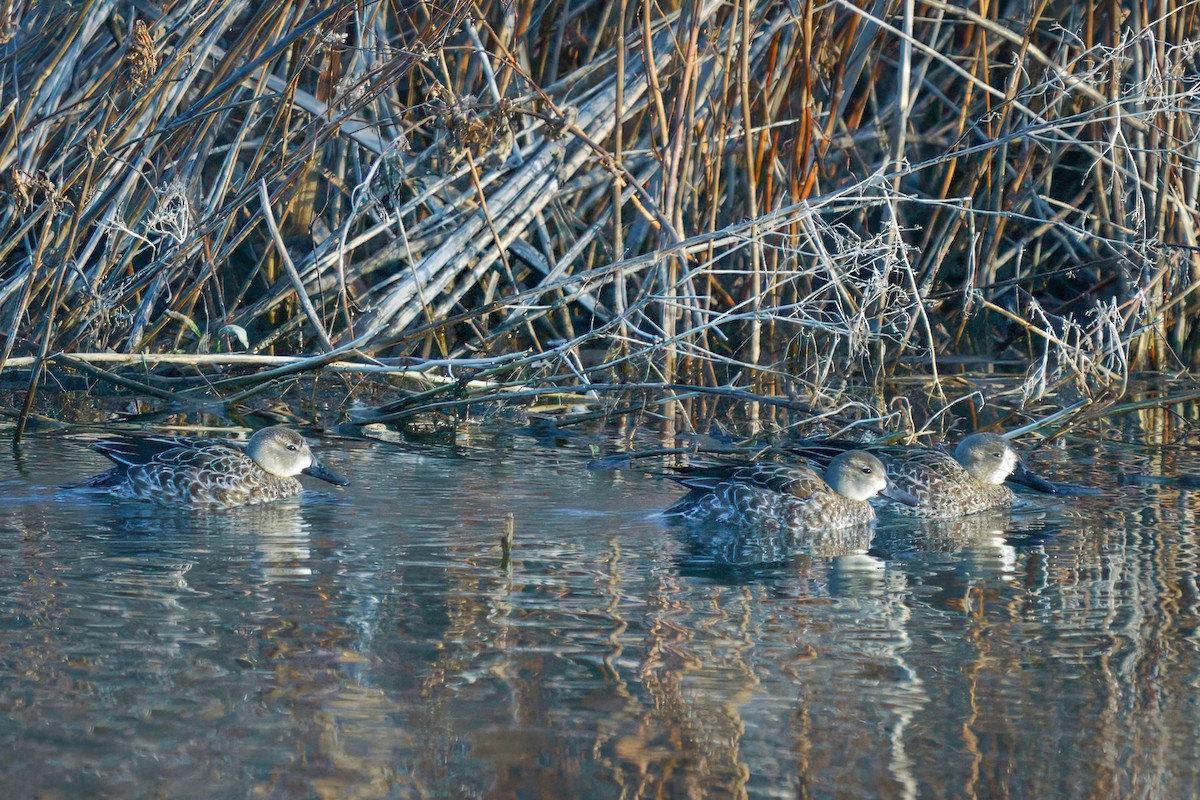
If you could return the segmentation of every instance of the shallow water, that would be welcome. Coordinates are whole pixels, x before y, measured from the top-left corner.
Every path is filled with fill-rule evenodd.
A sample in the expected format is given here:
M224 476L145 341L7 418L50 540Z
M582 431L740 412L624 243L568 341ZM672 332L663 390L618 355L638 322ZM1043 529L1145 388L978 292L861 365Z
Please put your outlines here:
M0 766L6 797L798 797L1184 797L1200 786L1197 692L1200 603L1196 492L1173 480L1197 462L1195 450L1092 445L1035 457L1044 473L1105 489L1099 498L1036 500L1016 512L941 524L887 523L868 533L794 541L730 537L728 531L679 529L656 515L681 493L667 482L635 473L587 470L588 451L508 438L443 449L329 440L319 446L322 459L354 480L344 491L313 481L303 498L258 508L196 514L57 490L104 465L76 441L46 434L0 450ZM498 541L511 511L516 532L512 564L502 567Z

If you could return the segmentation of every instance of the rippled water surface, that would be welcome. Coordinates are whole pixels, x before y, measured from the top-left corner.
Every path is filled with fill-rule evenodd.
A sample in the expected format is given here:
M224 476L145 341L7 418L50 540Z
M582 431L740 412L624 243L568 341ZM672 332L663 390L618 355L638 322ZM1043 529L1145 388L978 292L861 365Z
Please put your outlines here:
M56 487L101 469L102 461L73 440L48 434L0 450L0 765L4 797L725 797L1186 797L1200 788L1197 500L1183 476L1200 465L1196 451L1096 444L1034 457L1041 472L1105 489L1100 497L1035 502L1013 513L941 524L887 523L870 534L781 541L675 528L656 515L681 493L666 481L632 472L588 470L589 448L554 448L518 437L441 450L332 440L320 442L321 457L354 480L344 491L313 481L303 498L258 508L200 514L60 492ZM516 535L512 563L502 567L498 542L511 512Z

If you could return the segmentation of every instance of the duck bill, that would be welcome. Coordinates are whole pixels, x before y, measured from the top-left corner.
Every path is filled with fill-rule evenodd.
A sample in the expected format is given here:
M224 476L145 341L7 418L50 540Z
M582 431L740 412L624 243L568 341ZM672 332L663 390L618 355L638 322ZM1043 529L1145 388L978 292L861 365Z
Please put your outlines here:
M893 502L912 507L917 507L920 503L919 499L914 495L897 487L889 485L887 489L880 493L881 496Z
M338 486L347 486L350 482L346 477L335 471L327 467L318 460L314 456L311 465L303 470L303 473Z
M1051 494L1059 492L1057 486L1041 477L1027 468L1023 462L1018 462L1017 466L1013 473L1007 478L1007 482L1011 482L1034 490L1038 492Z

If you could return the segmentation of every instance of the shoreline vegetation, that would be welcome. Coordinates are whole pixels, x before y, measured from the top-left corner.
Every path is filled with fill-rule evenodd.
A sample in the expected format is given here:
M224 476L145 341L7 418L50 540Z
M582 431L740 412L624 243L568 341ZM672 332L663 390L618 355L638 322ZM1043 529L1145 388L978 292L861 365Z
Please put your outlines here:
M43 392L74 381L187 409L246 413L326 374L345 398L370 383L370 401L339 411L338 424L389 423L486 404L570 408L560 424L632 415L670 438L731 424L749 433L823 425L836 434L858 426L911 434L984 407L1007 428L1053 434L1124 412L1200 399L1189 370L1200 362L1200 203L1200 9L1178 2L1156 8L1058 2L955 6L932 0L873 4L694 0L679 6L621 1L412 4L217 0L203 8L168 0L154 19L121 4L18 3L0 23L0 366L19 442ZM1129 383L1140 371L1173 374L1153 397L1133 397Z

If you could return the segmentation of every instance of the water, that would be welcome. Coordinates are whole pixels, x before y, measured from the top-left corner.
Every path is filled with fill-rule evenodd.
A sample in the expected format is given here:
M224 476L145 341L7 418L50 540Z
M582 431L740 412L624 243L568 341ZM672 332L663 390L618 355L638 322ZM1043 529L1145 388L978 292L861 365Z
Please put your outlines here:
M1200 598L1196 493L1171 479L1187 472L1195 452L1096 445L1037 458L1044 472L1104 488L1099 498L1041 501L1015 513L940 524L893 523L866 537L827 537L803 543L736 539L719 530L690 534L655 515L681 494L667 482L630 472L590 471L586 451L503 437L459 450L329 441L320 446L322 459L354 480L344 491L313 482L303 498L258 508L202 514L62 493L54 487L98 471L101 461L74 441L49 434L0 450L0 769L5 797L799 797L1184 797L1197 791ZM498 541L511 511L516 532L512 564L502 568Z

